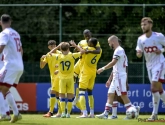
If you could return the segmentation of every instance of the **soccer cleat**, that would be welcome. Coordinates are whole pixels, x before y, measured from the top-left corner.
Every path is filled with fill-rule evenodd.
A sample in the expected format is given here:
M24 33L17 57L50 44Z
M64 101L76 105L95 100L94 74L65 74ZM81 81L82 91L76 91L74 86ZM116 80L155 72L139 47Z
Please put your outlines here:
M82 115L75 118L88 118L88 115L83 115L85 114Z
M152 114L148 119L148 121L153 121L158 120L158 118L156 114Z
M105 115L105 113L103 113L99 115L96 115L97 118L102 119L108 119L108 115Z
M53 116L53 113L49 112L46 114L42 116L45 117L49 117Z
M66 118L66 114L64 113L62 113L61 116L61 118Z
M90 118L95 118L94 114L91 114L87 117Z
M118 117L116 116L112 116L114 115L111 116L107 119L118 119Z
M135 106L136 110L137 110L137 114L136 119L138 118L140 111L140 106Z
M17 122L17 121L22 119L22 115L20 114L16 115L14 115L12 119L11 118L10 123L14 123Z
M56 113L58 114L51 116L51 118L61 118L61 114Z
M70 118L70 114L67 113L66 116L66 118Z

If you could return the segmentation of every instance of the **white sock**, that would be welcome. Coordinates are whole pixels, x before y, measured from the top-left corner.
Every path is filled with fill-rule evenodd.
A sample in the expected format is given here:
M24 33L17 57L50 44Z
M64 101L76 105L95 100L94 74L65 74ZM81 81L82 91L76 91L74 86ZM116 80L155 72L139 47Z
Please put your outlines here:
M106 103L105 108L104 114L107 115L109 114L110 110L112 107L112 105L108 103Z
M116 101L113 102L112 111L112 116L117 116L117 110L118 102Z
M90 114L93 115L94 115L94 110L92 109L90 109Z
M87 115L87 110L82 110L83 115Z
M158 114L158 109L160 100L160 96L159 92L154 92L156 93L152 93L152 98L153 106L153 110L152 114Z
M5 98L4 102L5 106L5 111L8 112L10 111L9 106L9 105L6 100Z
M1 91L0 94L0 111L2 116L6 115L5 107L4 102L4 97Z
M163 91L160 95L161 100L165 103L165 91L163 89Z
M124 105L126 108L127 109L132 106L132 103L130 102Z
M19 112L15 101L14 98L11 93L9 93L6 95L6 99L8 103L13 111L14 116L15 115L18 115Z

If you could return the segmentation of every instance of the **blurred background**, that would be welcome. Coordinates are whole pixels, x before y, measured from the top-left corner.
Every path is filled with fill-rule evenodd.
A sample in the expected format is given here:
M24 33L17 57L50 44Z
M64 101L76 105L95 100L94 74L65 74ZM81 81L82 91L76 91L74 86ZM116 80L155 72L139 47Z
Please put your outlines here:
M150 16L154 22L153 31L165 33L165 27L164 23L165 17L165 4L161 4L165 1L163 0L118 0L117 2L114 0L103 0L105 1L97 0L27 0L0 0L0 14L6 13L11 15L13 20L12 27L20 33L23 45L24 53L23 57L25 66L25 70L20 82L50 82L48 66L41 70L39 67L39 61L41 56L49 51L47 47L47 41L53 39L58 43L62 41L66 41L75 40L76 43L83 39L83 30L88 29L92 31L92 36L98 38L100 42L103 53L98 66L99 68L109 62L112 58L113 50L110 49L107 43L107 39L110 35L114 34L118 36L122 41L122 45L124 48L128 57L129 63L129 72L128 79L129 83L149 83L145 66L144 58L140 59L137 58L135 52L136 43L138 38L142 33L140 26L140 22L142 17L146 16ZM96 83L105 83L111 71L112 70L108 70L102 74L97 76Z

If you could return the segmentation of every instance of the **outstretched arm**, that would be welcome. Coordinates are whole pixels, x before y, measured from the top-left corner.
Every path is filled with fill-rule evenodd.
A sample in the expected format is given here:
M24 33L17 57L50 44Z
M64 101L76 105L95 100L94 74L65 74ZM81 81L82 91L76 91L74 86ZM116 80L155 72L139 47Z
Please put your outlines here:
M118 60L117 59L113 59L112 61L105 66L97 70L98 75L99 74L105 70L110 68L114 66L117 62Z
M96 50L88 50L85 52L86 54L89 53L96 54L100 54L101 48L100 47L96 47Z

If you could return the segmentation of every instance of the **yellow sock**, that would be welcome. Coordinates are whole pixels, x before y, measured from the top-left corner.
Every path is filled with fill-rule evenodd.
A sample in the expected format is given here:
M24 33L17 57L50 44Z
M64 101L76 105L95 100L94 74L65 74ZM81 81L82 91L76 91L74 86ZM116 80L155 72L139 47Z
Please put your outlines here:
M60 104L62 113L65 113L65 102L64 101L60 101Z
M55 104L56 102L56 98L55 97L51 97L50 100L50 110L48 110L52 113L53 113Z
M60 103L60 100L58 100L58 114L62 114Z
M91 96L88 96L89 104L90 110L94 110L94 100L93 95L89 95Z
M81 95L80 98L81 111L82 110L86 110L86 102L85 95Z
M76 107L81 110L81 107L80 102L79 100L76 104Z
M69 102L68 100L67 105L67 112L69 115L72 109L72 102Z

